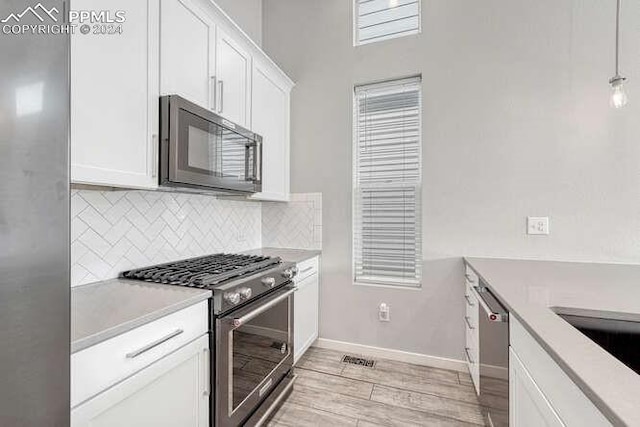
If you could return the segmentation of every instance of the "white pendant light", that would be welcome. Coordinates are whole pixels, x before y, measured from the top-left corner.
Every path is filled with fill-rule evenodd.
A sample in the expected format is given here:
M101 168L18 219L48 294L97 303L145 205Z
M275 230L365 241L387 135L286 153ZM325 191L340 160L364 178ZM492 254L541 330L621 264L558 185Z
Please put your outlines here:
M615 108L621 108L627 104L628 98L624 88L624 84L627 78L620 75L619 70L619 50L620 20L621 0L617 0L616 29L615 67L615 76L609 80L612 90L610 102L611 106Z

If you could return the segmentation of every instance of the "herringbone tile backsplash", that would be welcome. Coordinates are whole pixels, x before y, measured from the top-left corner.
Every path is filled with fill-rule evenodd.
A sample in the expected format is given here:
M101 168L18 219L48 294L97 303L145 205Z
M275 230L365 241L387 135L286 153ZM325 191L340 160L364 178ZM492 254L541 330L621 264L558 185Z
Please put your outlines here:
M261 203L217 199L211 196L161 192L129 191L105 191L73 190L71 194L71 282L73 286L116 277L123 270L219 252L236 252L262 247Z
M322 249L322 193L297 193L291 195L289 203L282 203L268 202L263 204L262 219L262 242L264 247L272 247L306 249Z

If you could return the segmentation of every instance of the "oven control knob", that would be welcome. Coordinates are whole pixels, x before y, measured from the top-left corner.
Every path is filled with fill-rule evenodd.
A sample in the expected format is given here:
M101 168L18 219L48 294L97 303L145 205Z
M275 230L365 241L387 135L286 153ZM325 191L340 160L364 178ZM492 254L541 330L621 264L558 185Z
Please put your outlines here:
M292 267L287 269L282 272L282 276L286 279L292 279L297 273L297 269L296 267Z
M271 277L266 277L261 280L261 281L264 286L271 288L275 285L275 278Z
M252 295L252 290L251 288L243 287L238 290L242 299L249 299Z
M233 305L239 304L241 297L239 292L228 292L223 295L224 300L229 303Z

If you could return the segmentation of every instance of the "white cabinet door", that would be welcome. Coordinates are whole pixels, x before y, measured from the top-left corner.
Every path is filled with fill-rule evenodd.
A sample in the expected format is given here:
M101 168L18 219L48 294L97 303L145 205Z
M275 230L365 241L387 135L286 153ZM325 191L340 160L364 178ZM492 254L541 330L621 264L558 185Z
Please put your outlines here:
M166 95L177 94L203 107L215 109L215 26L200 9L188 0L160 0L160 47L161 51L160 62L160 70L161 94Z
M143 1L117 0L74 0L73 7L79 10L120 10L125 12L126 22L122 23L122 33L107 35L74 33L71 38L71 180L76 183L137 188L157 188L157 180L158 78L158 4L152 0Z
M241 45L225 33L222 29L218 28L217 45L217 59L216 63L217 71L217 110L219 114L236 124L248 128L250 127L250 84L251 56Z
M517 357L521 364L554 410L567 426L602 427L611 426L611 424L594 404L553 359L531 334L525 328L515 316L511 316L509 320L509 336L511 353Z
M297 283L298 290L295 294L294 299L294 364L299 359L318 337L319 288L319 275L317 272Z
M279 79L274 69L259 62L254 60L253 69L251 111L252 109L252 130L262 136L263 140L262 185L262 192L252 196L256 199L279 201L289 201L289 165L290 161L289 146L289 117L290 87Z
M208 427L209 415L209 337L205 335L164 358L74 409L71 413L71 427L176 427Z
M509 424L513 427L565 426L560 418L537 385L531 377L514 351L511 348L509 353L510 397L510 402L509 406L510 416Z

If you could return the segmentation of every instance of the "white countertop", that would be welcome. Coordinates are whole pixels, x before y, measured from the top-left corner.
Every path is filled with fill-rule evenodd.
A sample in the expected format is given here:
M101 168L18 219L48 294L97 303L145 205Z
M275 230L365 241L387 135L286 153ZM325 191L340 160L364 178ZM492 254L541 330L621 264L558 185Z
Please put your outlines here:
M71 353L76 352L93 345L211 297L212 293L208 290L119 279L114 279L75 287L71 291ZM283 261L298 263L319 255L321 251L315 250L272 248L261 248L243 252L247 254L280 257Z
M75 287L71 291L71 353L76 352L187 307L201 301L207 300L213 294L209 290L118 279L114 279Z
M613 424L618 425L640 426L640 376L585 336L555 313L552 308L586 310L599 317L640 321L640 265L608 264L475 258L465 258L465 260L484 282L529 331L563 369Z

